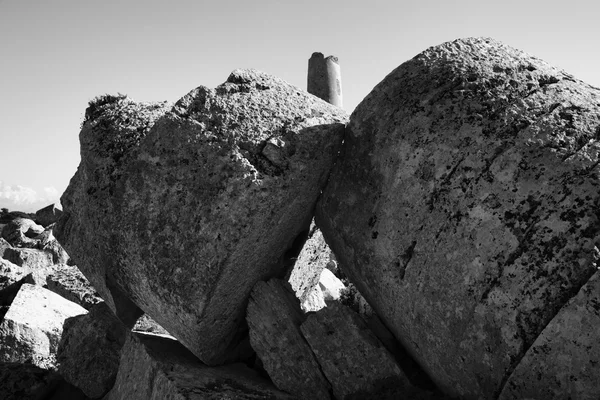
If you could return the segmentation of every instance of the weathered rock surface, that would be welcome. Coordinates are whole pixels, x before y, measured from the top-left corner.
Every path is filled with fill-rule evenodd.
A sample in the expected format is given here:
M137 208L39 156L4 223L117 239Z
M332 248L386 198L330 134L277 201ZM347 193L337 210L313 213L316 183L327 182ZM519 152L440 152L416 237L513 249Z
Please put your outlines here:
M17 265L28 268L32 270L39 269L43 269L54 265L52 254L43 250L28 248L10 248L5 250L5 259L10 261Z
M327 245L320 230L312 224L308 239L304 244L286 280L289 282L301 303L304 303L309 295L318 284L320 279L321 273L328 263L331 251Z
M303 312L307 313L308 312L314 312L326 307L324 295L319 285L317 285L310 291L301 304L301 308Z
M69 382L79 388L88 396L92 398L99 398L106 394L113 386L117 375L120 361L121 350L126 340L128 330L103 301L89 309L89 313L65 319L61 340L57 350L58 372Z
M330 302L327 307L309 316L300 328L313 351L326 377L332 386L335 399L358 398L400 398L409 393L415 391L402 371L395 362L390 354L368 328L362 319L348 308L335 302Z
M499 399L506 400L530 398L543 399L597 399L600 394L600 347L597 342L600 337L600 278L597 272L581 289L578 294L569 301L542 332L523 358L507 382Z
M252 290L249 301L246 318L249 326L250 342L252 347L260 358L267 373L277 387L302 399L329 399L330 385L322 374L318 363L310 347L302 335L300 327L305 318L292 288L287 282L276 279L272 279L267 282L258 282Z
M55 232L57 238L100 294L119 315L133 307L114 300L115 293L134 302L205 362L211 364L223 362L234 353L244 323L245 301L256 282L284 272L286 250L294 248L294 239L308 230L314 205L340 146L347 116L344 112L278 79L253 70L233 71L226 83L213 90L201 86L183 97L168 113L163 106L140 105L123 98L105 99L90 106L80 137L82 162L62 199L64 213Z
M52 254L42 250L26 248L10 248L5 250L5 259L16 265L21 267L30 272L34 283L41 286L45 286L47 277L53 270L54 264Z
M66 264L70 262L70 257L64 249L56 239L53 234L53 229L54 225L52 225L48 227L47 226L46 230L39 235L33 238L38 241L36 248L43 250L51 254L54 264Z
M52 224L57 222L62 214L62 210L55 202L39 210L35 214L35 221L42 226L47 227Z
M35 223L33 220L26 218L14 218L7 223L2 229L1 236L13 246L24 247L35 247L37 243L33 238L40 234L44 231L44 227Z
M30 363L46 369L55 368L55 357L65 318L87 313L85 309L41 287L29 284L23 284L19 290L3 320L0 324L0 362L11 362Z
M462 39L431 48L395 69L357 106L347 127L344 148L317 210L317 223L346 273L395 335L447 394L470 398L495 398L506 381L540 333L598 269L600 217L597 210L600 202L599 160L600 91L533 57L490 39Z
M0 258L4 258L4 254L6 250L6 249L14 247L12 245L3 238L0 237Z
M0 293L10 289L14 287L24 280L29 274L29 270L12 263L9 261L4 259L0 259Z
M150 334L134 333L129 335L123 350L118 374L114 387L104 398L104 400L157 399L189 400L212 399L216 400L223 399L293 399L294 397L280 391L242 364L229 365L217 367L209 367L203 364L178 342L173 339Z
M55 266L46 278L46 283L48 289L75 303L76 303L89 310L92 306L102 301L97 292L91 285L87 279L76 266L71 266L64 264L60 264Z

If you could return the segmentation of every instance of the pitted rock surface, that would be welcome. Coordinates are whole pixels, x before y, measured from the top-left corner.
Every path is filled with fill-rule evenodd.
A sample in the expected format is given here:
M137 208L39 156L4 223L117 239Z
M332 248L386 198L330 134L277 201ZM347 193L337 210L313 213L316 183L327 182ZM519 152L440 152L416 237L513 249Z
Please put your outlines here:
M256 352L269 376L277 387L302 399L330 399L331 386L324 376L312 350L300 331L300 326L306 319L290 285L284 281L276 279L272 279L267 282L258 282L252 290L247 309L247 319L249 327L250 344Z
M446 43L429 49L392 71L356 108L348 125L342 154L317 209L317 223L348 276L398 338L446 394L464 397L497 398L505 383L532 343L565 303L576 294L598 268L600 219L599 140L600 136L600 90L582 82L539 59L490 39L470 39Z
M61 200L64 210L56 235L74 261L110 306L119 313L119 306L112 299L115 292L134 302L207 364L217 364L235 356L235 346L243 332L245 304L250 291L257 281L284 274L286 251L292 247L297 236L308 230L315 204L339 149L347 116L345 112L278 79L254 70L236 70L225 83L213 90L203 87L196 88L176 103L170 111L158 107L152 111L123 98L117 98L91 110L80 134L82 163Z
M508 380L499 399L506 400L527 398L562 399L596 399L600 391L600 383L598 379L600 372L600 347L597 342L600 335L600 277L597 272L581 289L579 293L566 304L539 336Z

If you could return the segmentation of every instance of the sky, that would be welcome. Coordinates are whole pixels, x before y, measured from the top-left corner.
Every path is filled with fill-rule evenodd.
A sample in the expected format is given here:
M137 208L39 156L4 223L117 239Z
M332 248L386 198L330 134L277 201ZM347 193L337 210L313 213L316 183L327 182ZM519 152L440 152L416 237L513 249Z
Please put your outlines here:
M0 0L0 207L31 212L58 200L80 162L78 135L88 101L99 95L123 93L138 101L175 101L197 86L215 87L226 80L230 72L237 68L255 68L279 77L305 90L308 60L314 51L337 56L341 68L344 108L349 112L393 69L429 47L463 37L483 36L491 37L543 59L596 87L600 87L600 5L599 1L477 0L432 1L374 0L305 0L301 1L273 0L234 1L222 0Z

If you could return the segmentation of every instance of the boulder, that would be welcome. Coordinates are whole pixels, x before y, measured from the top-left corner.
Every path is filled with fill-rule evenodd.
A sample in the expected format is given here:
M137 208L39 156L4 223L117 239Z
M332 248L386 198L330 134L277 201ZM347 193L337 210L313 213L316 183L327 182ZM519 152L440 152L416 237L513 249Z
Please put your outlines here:
M68 318L88 312L78 305L64 299L60 296L41 287L25 283L21 287L0 325L0 362L9 362L30 363L45 369L55 369L55 359L57 348L61 337L64 321Z
M533 398L544 399L596 399L600 393L600 383L598 379L600 375L600 277L597 272L559 312L538 337L517 366L504 387L499 399L504 400Z
M83 391L89 398L100 398L108 392L114 384L119 366L121 350L126 340L128 330L114 314L106 304L102 302L90 308L89 313L67 318L64 323L62 336L57 350L58 371L66 380Z
M9 221L2 229L1 236L13 246L22 247L34 247L37 245L37 241L33 239L44 231L44 227L35 223L33 220L26 218L16 218Z
M293 290L287 282L276 279L272 279L267 282L258 282L252 290L248 305L246 318L249 326L250 342L256 352L269 376L277 387L302 399L330 399L329 393L331 389L329 384L323 375L314 354L300 331L300 326L305 318Z
M122 352L119 370L114 387L102 400L155 399L191 400L200 399L230 399L234 400L251 399L292 399L295 398L278 390L243 364L236 364L217 367L209 367L203 364L178 342L171 338L142 333L131 333L128 338Z
M309 315L305 322L299 327L314 353L322 369L325 376L331 384L335 398L341 400L345 399L378 398L390 399L399 398L413 398L408 395L417 391L410 383L391 355L368 328L363 320L355 313L348 308L336 302L330 302L327 307L315 313Z
M82 162L61 200L65 210L55 232L57 238L110 307L119 315L137 305L207 364L218 364L234 357L236 347L244 332L245 302L256 281L283 274L289 257L297 252L299 238L306 237L315 204L339 149L347 116L343 111L278 79L253 70L237 70L216 90L200 87L181 98L168 113L165 107L138 104L126 98L113 98L90 104L80 136Z
M86 278L76 266L71 266L64 264L60 264L55 266L46 278L47 289L54 292L71 301L80 305L88 310L94 305L102 301L97 292Z
M394 334L446 394L467 398L494 398L545 327L598 269L600 218L597 211L600 198L598 123L600 116L600 91L532 56L490 39L470 38L447 43L429 49L393 70L357 107L346 130L344 147L315 214L317 223L347 275Z
M58 220L62 214L62 210L58 203L53 203L39 210L35 214L35 222L43 226L47 227L52 224L58 221Z

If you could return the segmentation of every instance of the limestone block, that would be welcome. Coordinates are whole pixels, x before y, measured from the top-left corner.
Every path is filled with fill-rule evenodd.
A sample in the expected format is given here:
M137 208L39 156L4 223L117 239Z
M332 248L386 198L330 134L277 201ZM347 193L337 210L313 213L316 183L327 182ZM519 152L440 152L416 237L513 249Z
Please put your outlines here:
M65 319L88 312L80 306L65 299L58 295L38 286L29 284L23 284L13 301L0 326L0 362L9 362L30 363L46 369L55 367L55 358Z
M215 90L200 86L178 101L169 111L158 105L142 105L125 98L108 98L91 104L80 135L82 162L61 200L64 210L54 234L110 307L119 315L136 307L123 306L122 301L137 305L205 362L213 365L235 359L238 344L245 333L245 307L250 291L256 282L274 276L282 276L295 240L308 230L314 207L341 144L346 113L274 77L252 70L237 70ZM123 300L115 302L115 293Z
M100 398L108 392L114 384L118 372L122 348L126 340L128 330L104 302L92 306L88 313L65 319L62 337L57 350L58 371L66 380L83 391L89 398Z

